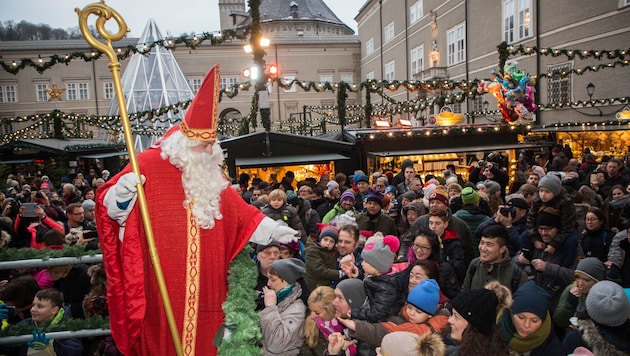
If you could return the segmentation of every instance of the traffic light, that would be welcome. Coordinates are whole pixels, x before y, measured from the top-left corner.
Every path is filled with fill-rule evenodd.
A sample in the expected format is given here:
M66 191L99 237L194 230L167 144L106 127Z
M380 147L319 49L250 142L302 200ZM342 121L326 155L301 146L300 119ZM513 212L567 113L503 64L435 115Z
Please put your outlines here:
M266 66L266 73L268 77L273 79L277 78L279 73L279 69L277 65L275 64L270 64Z

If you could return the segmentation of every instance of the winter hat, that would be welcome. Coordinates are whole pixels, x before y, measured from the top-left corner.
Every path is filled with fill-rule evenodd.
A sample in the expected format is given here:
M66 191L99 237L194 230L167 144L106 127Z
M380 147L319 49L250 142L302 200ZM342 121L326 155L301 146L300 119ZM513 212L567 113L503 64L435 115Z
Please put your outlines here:
M560 219L559 212L555 209L548 207L549 208L544 208L539 211L536 221L536 227L541 226L546 226L560 228L561 223Z
M404 198L410 201L417 199L417 195L415 191L411 190L410 190L402 194L402 198Z
M461 198L464 205L471 204L477 204L479 201L479 196L477 192L471 187L465 187L461 192Z
M619 326L625 323L630 315L630 304L622 287L617 283L610 281L600 281L593 286L586 297L586 310L588 314L596 323L611 327Z
M369 185L369 177L363 174L356 174L354 178L355 183L358 183L362 181L368 183Z
M338 189L339 188L339 184L335 181L329 181L326 185L327 189L329 193L333 191L334 189Z
M444 191L440 189L436 189L428 198L429 202L433 201L434 200L438 200L445 204L445 205L449 206L449 199L448 194Z
M301 259L295 258L287 258L278 260L272 263L271 268L276 271L279 277L291 284L295 283L298 279L304 276L306 272L304 263Z
M448 178L445 179L445 183L447 186L452 183L458 183L458 180L457 176L453 175L449 175Z
M546 174L543 168L539 166L533 166L532 169L532 173L536 174L541 178L545 176L546 176Z
M398 250L400 246L400 243L397 237L392 235L387 235L381 240L375 243L366 245L361 254L363 260L369 264L381 273L385 273L389 271L395 259Z
M415 333L404 331L399 331L386 334L383 338L380 346L382 355L418 356L419 354L418 349L419 335Z
M60 181L62 182L60 183L69 183L69 178L64 176L65 177L62 177Z
M453 307L462 317L468 321L471 326L486 335L490 335L492 329L495 324L496 312L498 304L498 299L495 292L485 289L476 289L460 292L451 302Z
M544 289L539 286L533 281L528 281L519 288L514 295L512 307L512 313L517 314L525 312L529 312L534 314L544 321L547 315L550 299L550 294Z
M606 276L606 267L601 260L595 257L588 257L581 260L578 264L575 272L579 272L584 274L597 282L604 280Z
M95 203L93 200L89 199L86 200L81 203L84 210L85 211L93 211L95 208Z
M325 237L331 237L335 242L335 244L338 240L338 236L339 230L336 226L329 225L325 225L321 230L321 231L319 235L319 239L320 241Z
M440 293L439 287L436 281L432 279L424 279L412 289L407 298L407 302L417 308L430 315L434 315L437 309L440 297Z
M507 203L510 207L511 206L524 209L529 209L529 205L526 200L520 197L513 197L507 201Z
M562 187L562 184L560 179L555 175L547 175L539 180L538 188L544 187L550 191L555 195L560 195Z
M423 189L423 193L424 197L428 197L432 195L432 194L435 190L437 186L437 185L429 183L428 185L427 183Z
M40 184L40 189L45 187L46 188L50 188L50 187L49 183L44 182Z
M351 200L354 204L355 200L355 196L353 192L351 191L345 191L340 197L340 202L341 202L348 199L349 200Z
M258 187L260 190L264 190L268 188L269 188L269 183L264 181L260 183L259 183Z
M274 240L272 240L266 245L258 244L256 247L256 253L260 252L268 248L273 246L278 247L280 246L278 242Z
M300 199L296 193L292 190L290 190L286 192L287 203L292 206L296 206L300 205Z
M364 285L362 279L352 278L348 278L350 279L345 279L339 282L336 287L338 289L342 292L344 297L351 309L360 308L364 303L366 299L366 294Z
M395 186L391 185L390 185L388 186L387 186L385 190L385 194L392 192L392 193L396 194L397 192L397 188Z
M373 190L369 192L366 199L368 202L373 201L371 202L375 202L379 205L382 205L383 198L383 194L378 191L373 191Z
M485 188L486 186L486 193L490 195L491 194L493 194L501 190L501 188L500 184L495 181L491 180L486 180L484 183Z

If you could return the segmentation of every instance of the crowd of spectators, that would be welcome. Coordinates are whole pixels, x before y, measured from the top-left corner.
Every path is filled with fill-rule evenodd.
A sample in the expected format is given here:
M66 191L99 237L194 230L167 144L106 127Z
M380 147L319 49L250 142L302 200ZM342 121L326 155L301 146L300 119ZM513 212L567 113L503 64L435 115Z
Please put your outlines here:
M578 158L559 145L544 154L519 157L517 174L507 171L507 158L496 152L470 167L466 181L450 164L441 176L420 176L411 160L403 161L399 172L362 172L327 174L297 182L292 171L265 181L242 174L232 184L246 202L259 208L264 214L300 232L298 242L254 246L258 271L257 306L263 333L263 353L289 355L472 355L491 354L566 355L579 352L613 355L630 353L630 304L624 288L630 288L630 158L596 158L590 151ZM88 249L98 249L98 230L94 218L94 191L109 178L109 172L91 172L55 182L42 175L28 184L11 175L7 178L1 223L3 248L61 248L65 245L80 245ZM95 292L87 266L59 266L43 269L21 270L2 275L5 284L0 291L0 299L16 307L10 325L28 319L36 290L50 288L63 292L65 317L86 318L99 312L94 303L107 297L103 287ZM101 352L112 352L110 339L99 344Z

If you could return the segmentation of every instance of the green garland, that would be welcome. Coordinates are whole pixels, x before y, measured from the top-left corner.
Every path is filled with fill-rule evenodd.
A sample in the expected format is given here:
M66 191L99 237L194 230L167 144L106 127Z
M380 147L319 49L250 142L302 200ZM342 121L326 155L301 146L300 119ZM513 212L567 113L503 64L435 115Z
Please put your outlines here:
M39 249L40 250L29 248L8 248L0 251L0 261L11 261L35 259L41 259L46 260L51 258L72 257L93 256L102 252L99 250L85 250L84 246L73 245L73 246L66 245L63 250Z
M255 290L258 272L255 263L251 257L253 250L248 244L231 263L228 273L228 282L229 288L226 300L222 306L225 313L225 324L231 333L230 337L222 342L219 348L219 355L260 355L262 347L262 333L260 327L258 314L255 310L256 291Z
M64 318L57 324L48 326L45 332L75 331L84 330L96 330L100 329L107 330L110 328L109 318L99 315L95 315L88 319L82 319ZM33 331L41 329L41 327L37 327L26 324L18 324L20 325L15 325L0 331L0 337L14 336L27 335L32 334Z

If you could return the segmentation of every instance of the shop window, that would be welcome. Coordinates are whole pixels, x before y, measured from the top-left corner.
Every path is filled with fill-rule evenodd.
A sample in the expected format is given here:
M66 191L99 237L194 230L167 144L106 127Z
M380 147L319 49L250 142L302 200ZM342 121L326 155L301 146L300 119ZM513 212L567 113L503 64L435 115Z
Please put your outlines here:
M559 73L567 73L571 71L571 66L569 63L565 63L548 67L548 72L553 74L548 80L547 84L548 94L547 100L549 104L558 104L565 103L570 101L570 76L563 76Z
M517 42L532 36L531 0L505 0L503 4L503 22L504 41L510 43Z
M465 28L463 23L452 28L447 31L447 65L451 66L460 63L464 61L465 57Z
M49 87L48 83L37 83L36 86L36 97L38 102L47 102L49 99L48 91L47 91Z

